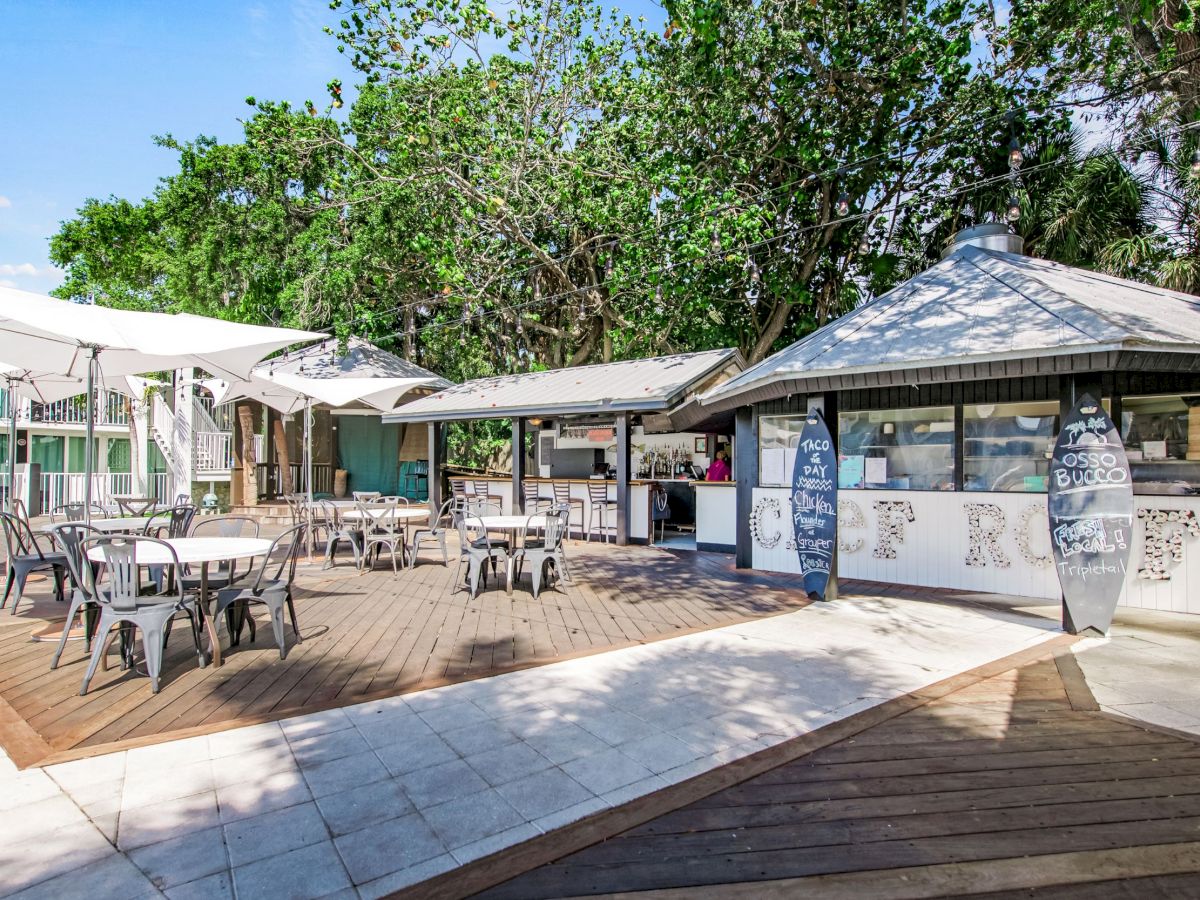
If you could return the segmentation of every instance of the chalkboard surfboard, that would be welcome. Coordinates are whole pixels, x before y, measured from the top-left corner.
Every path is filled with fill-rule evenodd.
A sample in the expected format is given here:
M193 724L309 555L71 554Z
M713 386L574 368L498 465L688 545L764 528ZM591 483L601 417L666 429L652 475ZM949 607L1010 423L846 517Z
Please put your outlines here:
M831 434L821 412L813 409L808 415L800 436L793 468L791 502L794 543L798 556L805 589L810 596L824 601L830 576L836 539L837 517L837 458Z
M1051 459L1047 502L1052 553L1062 590L1064 628L1073 634L1088 631L1107 632L1126 577L1131 545L1134 509L1131 473L1121 438L1112 420L1091 396L1083 396L1063 422Z

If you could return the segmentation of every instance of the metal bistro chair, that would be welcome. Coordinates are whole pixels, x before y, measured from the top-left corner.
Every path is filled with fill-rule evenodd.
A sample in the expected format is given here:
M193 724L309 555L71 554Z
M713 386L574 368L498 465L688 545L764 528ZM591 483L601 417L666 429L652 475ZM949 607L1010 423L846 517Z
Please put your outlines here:
M256 626L253 617L245 614L250 604L267 605L281 660L286 659L287 648L284 636L283 610L286 605L297 644L302 642L294 606L292 591L298 559L305 544L307 525L301 524L292 527L276 538L259 569L253 585L246 587L232 587L219 591L214 614L218 622L223 612L234 611L240 613L231 624L231 646L240 643L240 634L243 621L250 626L250 642L255 642Z
M56 600L64 600L63 585L67 572L67 562L65 552L43 548L28 523L13 513L0 513L6 543L8 572L3 597L0 601L0 610L5 606L15 583L16 594L11 611L12 616L16 614L29 574L36 572L51 572L54 579Z
M572 508L578 507L580 514L580 528L583 529L584 507L584 501L580 498L571 497L570 483L556 481L551 483L556 506L566 506L568 510L568 537L569 535L569 513Z
M246 516L224 516L202 517L192 526L190 537L209 537L232 538L244 537L257 538L260 533L260 525L257 520ZM249 573L237 573L236 561L222 561L210 566L208 585L211 591L230 586ZM201 579L199 573L194 573L186 570L181 576L184 591L199 591Z
M464 505L471 498L466 489L466 479L452 478L449 481L452 497Z
M153 510L157 502L155 498L149 497L113 497L117 506L119 514L124 516L139 517L145 516Z
M446 535L448 528L457 528L456 513L458 508L455 501L452 497L443 503L436 518L424 527L418 527L414 529L408 553L408 569L415 568L418 549L422 543L437 543L440 547L442 552L444 565L448 567L448 554L446 542Z
M569 508L560 508L545 513L529 517L526 527L527 536L521 549L517 551L517 578L524 562L528 560L531 564L532 591L535 600L539 596L542 578L548 566L552 565L557 577L565 577L566 565L562 550L562 544L569 512ZM538 529L543 533L541 539L529 539L528 532L531 527Z
M90 653L93 638L97 623L98 604L94 597L95 588L93 564L83 556L82 544L89 538L102 537L104 533L78 522L55 525L50 531L56 543L64 552L72 595L69 612L64 623L61 637L50 666L51 670L56 670L78 614L82 614L85 643L85 654Z
M507 541L493 541L484 526L473 516L478 515L468 507L458 519L457 526L460 542L459 562L454 581L457 586L459 582L463 560L467 559L468 567L469 596L473 600L477 596L479 577L482 568L485 585L487 577L486 571L487 563L491 563L495 575L498 560L503 560L507 572L508 568L509 553Z
M617 506L616 501L609 498L608 493L608 485L604 483L588 483L588 490L589 499L588 514L587 540L590 541L594 523L597 517L599 518L600 532L602 539L607 542L607 517L609 512L615 512Z
M81 502L61 504L52 509L49 514L51 523L80 521L84 519L87 505ZM98 504L92 503L90 507L91 511L91 518L107 518L108 514L106 509Z
M546 504L548 508L553 507L555 501L550 497L540 495L540 483L535 481L522 480L522 493L526 513L536 513L541 511L542 504Z
M373 501L379 499L382 493L378 491L352 491L352 499L356 501Z
M196 506L189 504L181 504L168 509L152 514L143 531L143 535L160 539L164 538L164 531L166 538L181 538L187 535L197 511Z
M361 560L363 531L356 522L343 520L339 506L329 500L320 500L327 536L323 568L330 568L334 563L337 547L343 543L348 543L352 550L356 569L361 569Z
M402 562L406 546L404 524L394 514L399 505L393 497L387 500L367 501L359 501L356 505L360 513L363 526L363 546L362 569L373 566L372 552L375 548L387 547L390 551L394 574L398 574L396 551L400 547Z
M138 548L152 546L162 547L171 561L166 567L179 571L178 557L169 543L153 537L115 535L86 539L80 547L84 559L91 548L99 547L103 560L106 587L98 585L93 595L101 610L96 635L93 640L91 659L80 689L80 696L86 695L90 682L107 651L113 626L131 626L140 632L143 652L153 692L158 694L163 652L175 617L181 614L188 617L198 660L204 659L200 633L200 619L194 599L185 595L177 577L164 579L167 589L151 594L145 593L139 577Z

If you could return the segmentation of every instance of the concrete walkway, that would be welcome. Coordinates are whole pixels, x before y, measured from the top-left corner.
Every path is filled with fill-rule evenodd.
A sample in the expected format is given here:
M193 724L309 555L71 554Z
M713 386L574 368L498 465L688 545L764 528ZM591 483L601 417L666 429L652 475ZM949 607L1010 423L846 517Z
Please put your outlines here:
M1153 725L1161 726L1200 736L1200 616L1120 608L1107 638L1082 641L1073 646L1076 659L1101 710Z
M0 760L0 893L53 898L81 896L264 897L380 896L596 812L615 806L1054 636L1057 622L994 606L858 596L768 619L323 713L21 772Z

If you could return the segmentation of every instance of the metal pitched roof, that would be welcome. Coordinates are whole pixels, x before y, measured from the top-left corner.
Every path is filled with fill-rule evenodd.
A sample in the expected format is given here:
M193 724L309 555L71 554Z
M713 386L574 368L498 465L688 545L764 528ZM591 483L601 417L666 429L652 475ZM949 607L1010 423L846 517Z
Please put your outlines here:
M740 404L752 391L759 400L767 384L788 382L789 391L804 389L804 382L848 378L856 374L1063 355L1137 349L1200 353L1200 298L1051 262L967 245L896 288L834 321L705 394L701 402L721 409Z
M460 384L414 401L383 417L385 422L444 421L538 415L550 415L667 410L687 398L689 391L696 390L705 380L727 366L742 367L742 359L737 350L725 349L711 351L479 379Z

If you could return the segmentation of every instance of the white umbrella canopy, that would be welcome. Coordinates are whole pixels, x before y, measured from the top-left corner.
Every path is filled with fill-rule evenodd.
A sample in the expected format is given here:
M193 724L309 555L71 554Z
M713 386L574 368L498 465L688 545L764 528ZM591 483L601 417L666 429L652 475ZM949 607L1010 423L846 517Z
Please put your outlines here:
M69 302L2 286L0 290L0 359L7 365L42 374L82 380L82 389L87 398L87 437L89 446L94 432L94 386L104 372L107 377L198 366L220 377L245 378L258 360L291 344L323 337L319 333L244 324L190 315L130 311ZM91 513L91 453L85 455L85 518Z
M218 405L242 399L259 401L284 415L291 415L302 410L308 402L307 397L287 387L258 376L252 373L247 379L230 381L216 378L203 379L200 383L209 390L213 397L214 404Z
M417 388L439 390L452 386L451 382L415 364L402 359L359 338L350 337L346 353L339 356L333 339L310 346L258 366L253 374L337 409L359 403L384 411L391 411L406 394Z
M288 345L323 338L320 333L245 324L191 315L130 311L70 302L10 288L0 288L0 360L11 366L83 379L88 375L88 360L95 352L107 376L198 366L217 376L244 378L260 359Z

